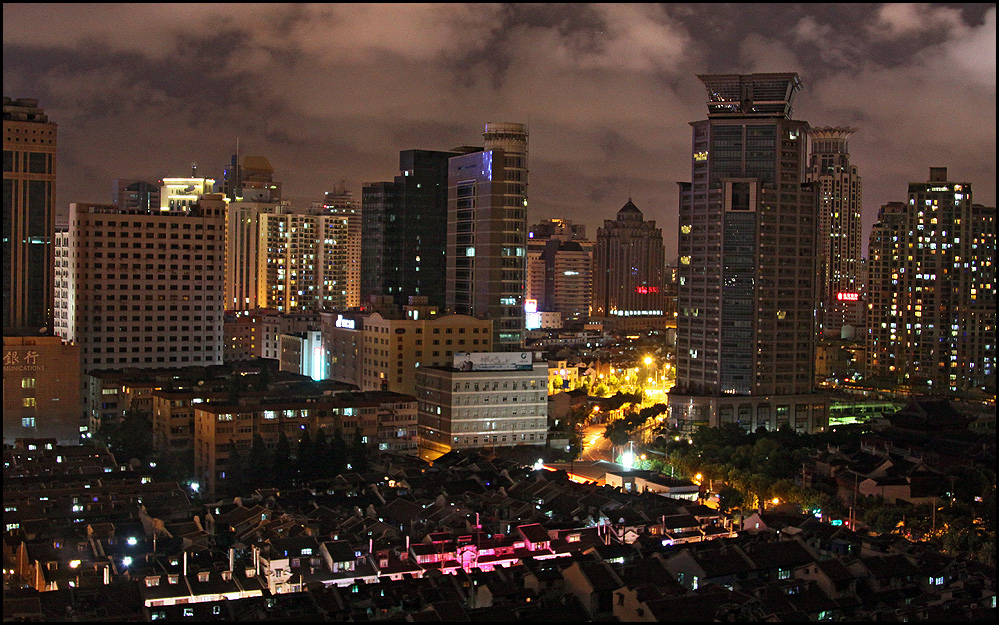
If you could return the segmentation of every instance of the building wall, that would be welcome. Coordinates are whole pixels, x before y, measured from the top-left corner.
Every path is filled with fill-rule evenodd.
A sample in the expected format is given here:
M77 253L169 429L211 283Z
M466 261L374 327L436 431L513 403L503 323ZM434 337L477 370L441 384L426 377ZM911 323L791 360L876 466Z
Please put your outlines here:
M453 449L545 444L547 428L547 398L548 362L536 362L531 370L495 371L458 371L448 367L421 367L417 379L419 455L426 460L433 460Z
M451 365L454 352L492 352L493 322L464 315L446 315L431 317L393 319L374 313L365 317L362 334L362 359L360 386L362 390L386 390L407 394L415 394L418 370L423 367Z
M363 326L366 315L358 313L321 312L321 328L324 351L327 359L327 368L329 379L355 385L360 388L364 357L363 352Z
M279 337L284 330L282 315L277 310L258 309L251 311L227 311L225 315L224 330L224 362L231 362L259 358L280 359Z
M211 493L226 470L233 443L244 458L248 456L254 434L260 434L269 450L276 445L283 431L294 449L300 439L302 430L308 429L313 439L321 427L329 437L339 428L347 439L359 428L366 444L379 447L411 450L415 448L416 404L413 397L394 393L379 392L342 396L332 395L313 398L311 402L293 397L284 402L271 397L266 404L253 402L239 403L217 402L198 404L194 409L195 472Z
M76 445L80 443L81 429L80 377L79 348L75 345L66 343L57 337L5 337L3 341L3 435L5 444L12 444L16 438L55 438L60 445Z
M727 423L734 423L751 433L761 426L772 431L787 425L800 433L814 433L823 431L829 426L829 408L827 398L814 394L767 396L703 396L676 394L671 392L669 398L670 420L689 436L702 425L717 427Z
M260 295L262 288L261 281L266 279L260 272L266 268L267 260L267 249L261 250L260 241L261 214L278 213L286 208L280 203L230 202L226 214L226 233L225 256L226 269L225 302L226 310L252 310L262 306Z
M259 249L268 251L259 255L258 299L263 307L273 308L283 312L292 312L304 310L343 309L347 303L348 217L341 215L315 214L300 212L291 212L280 214L261 214Z

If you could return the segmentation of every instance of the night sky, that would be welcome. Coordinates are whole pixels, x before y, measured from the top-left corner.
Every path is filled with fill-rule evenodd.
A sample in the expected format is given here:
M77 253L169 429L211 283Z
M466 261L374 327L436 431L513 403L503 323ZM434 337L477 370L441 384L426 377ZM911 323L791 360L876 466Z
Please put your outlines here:
M530 134L529 222L560 216L586 225L589 237L629 199L663 228L668 260L676 255L678 181L689 181L690 122L706 118L705 93L697 73L798 72L805 88L797 96L794 116L816 126L855 126L850 153L864 180L865 237L882 203L907 199L907 183L927 181L929 166L948 166L951 181L972 182L975 202L996 206L996 4L901 5L841 4L578 5L430 4L323 5L3 4L3 94L36 99L59 128L58 207L65 213L70 202L109 202L112 179L187 176L196 162L199 175L219 177L239 138L241 154L267 156L287 198L307 205L343 178L359 200L362 182L390 180L397 174L399 150L479 145L486 121L527 122Z

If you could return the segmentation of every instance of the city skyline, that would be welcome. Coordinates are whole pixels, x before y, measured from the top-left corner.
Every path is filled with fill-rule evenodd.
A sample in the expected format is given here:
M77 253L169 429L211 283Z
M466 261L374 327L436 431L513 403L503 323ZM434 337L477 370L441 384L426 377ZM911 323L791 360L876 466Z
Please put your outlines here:
M441 150L478 143L485 122L527 123L531 138L528 223L558 216L585 225L592 232L630 197L663 229L668 261L677 256L678 182L689 181L690 122L702 118L705 96L696 73L797 72L805 88L792 116L816 126L857 127L850 141L851 160L864 180L864 242L882 204L904 200L908 183L922 181L929 167L948 167L952 178L975 184L975 202L995 206L995 5L662 5L184 5L31 5L4 4L4 95L36 99L59 128L57 214L64 216L71 202L108 202L114 179L186 175L196 161L199 173L220 179L238 140L241 153L267 156L296 206L306 207L343 179L357 198L363 183L386 180L397 174L397 153L408 149Z

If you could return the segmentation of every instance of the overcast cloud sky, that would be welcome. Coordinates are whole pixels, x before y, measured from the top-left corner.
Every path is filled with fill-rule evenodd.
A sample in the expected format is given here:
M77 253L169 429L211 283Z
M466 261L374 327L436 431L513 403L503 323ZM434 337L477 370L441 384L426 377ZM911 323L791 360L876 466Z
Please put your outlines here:
M5 96L35 98L59 127L58 203L64 213L70 202L108 202L113 179L186 176L196 161L199 174L219 178L239 138L241 153L267 156L288 198L305 203L319 199L341 178L359 199L362 183L389 180L398 173L398 151L409 149L445 150L461 145L480 145L485 122L527 122L530 134L529 223L557 216L586 224L589 237L629 199L663 228L668 259L676 255L678 182L690 180L690 122L706 118L706 95L697 73L798 72L805 88L797 95L793 116L816 126L854 126L850 154L864 180L865 234L883 202L905 200L908 182L927 180L930 166L948 167L950 180L972 183L975 202L996 206L996 4L316 4L3 4L3 91Z

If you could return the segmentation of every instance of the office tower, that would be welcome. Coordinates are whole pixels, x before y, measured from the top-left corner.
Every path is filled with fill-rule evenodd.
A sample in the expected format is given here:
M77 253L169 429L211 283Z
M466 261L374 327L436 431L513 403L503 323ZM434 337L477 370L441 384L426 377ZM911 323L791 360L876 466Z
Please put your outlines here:
M816 184L819 197L819 275L818 336L829 339L852 338L854 333L863 323L863 306L860 273L862 258L862 181L855 165L851 165L848 144L848 139L857 129L846 127L811 128L811 152L808 170L808 180Z
M537 310L543 312L559 312L563 321L584 321L588 318L592 292L592 258L593 242L586 240L585 227L563 219L550 219L531 227L528 234L526 298L537 302Z
M159 182L133 179L114 179L111 202L128 211L153 213L160 211L161 201L160 197L161 189Z
M367 183L364 187L362 202L363 207L362 280L361 299L366 303L371 296L391 296L397 306L405 306L410 296L426 297L430 305L442 310L445 305L445 274L446 266L444 250L446 243L448 159L460 153L455 151L406 150L399 153L399 173L392 182Z
M617 213L615 220L604 220L603 228L598 228L594 253L593 297L590 316L602 319L607 326L618 329L661 328L665 327L665 252L661 229L656 227L655 221L646 221L641 212L630 199Z
M346 274L345 278L346 300L346 307L359 307L361 302L360 289L361 263L362 253L362 224L361 203L355 200L351 192L347 190L345 181L340 180L330 192L326 192L322 205L322 209L325 214L343 217L347 219L346 250Z
M153 214L128 212L115 205L71 203L68 230L61 238L66 246L60 257L67 260L65 289L60 289L61 308L69 312L64 338L79 344L82 373L113 368L145 368L223 364L224 265L223 260L226 199L220 194L206 194L183 212Z
M995 394L996 316L995 276L996 208L973 204L971 184L948 181L947 168L932 167L928 182L908 184L908 202L883 205L870 236L868 259L870 265L867 344L868 374L872 382L907 387L918 393L949 394L977 390Z
M543 445L547 442L548 388L548 361L532 362L531 352L488 352L473 354L456 355L453 365L420 367L416 375L416 386L419 457L430 462L453 450L488 447L492 448L527 445Z
M454 312L494 320L493 348L497 351L520 351L524 345L525 331L524 293L526 277L528 155L528 134L526 125L516 123L486 123L483 149L453 157L449 160L446 265L446 308Z
M692 182L680 182L677 342L677 384L670 393L671 420L689 433L699 426L735 423L751 431L761 426L772 429L788 425L801 432L820 431L827 423L826 399L812 393L814 365L814 312L817 286L818 200L813 184L805 182L807 122L792 119L792 99L801 86L797 73L700 76L708 92L708 119L692 122Z
M400 236L396 217L398 212L398 190L395 182L371 182L362 184L362 243L360 285L361 300L366 302L373 296L381 297L394 295L395 285L399 283L398 274L400 265L392 260L390 255L399 249Z
M3 336L32 335L53 335L54 282L53 243L55 227L57 124L50 121L36 99L25 98L15 99L3 96L3 156L4 160L3 187Z

